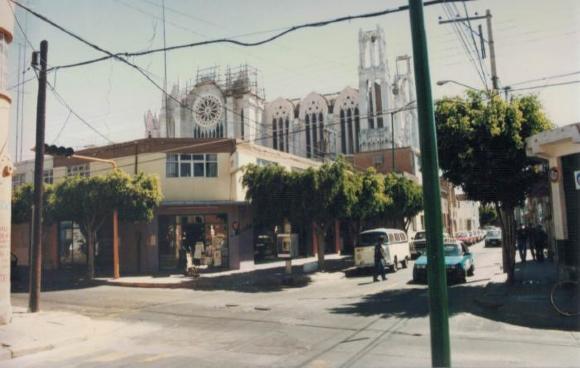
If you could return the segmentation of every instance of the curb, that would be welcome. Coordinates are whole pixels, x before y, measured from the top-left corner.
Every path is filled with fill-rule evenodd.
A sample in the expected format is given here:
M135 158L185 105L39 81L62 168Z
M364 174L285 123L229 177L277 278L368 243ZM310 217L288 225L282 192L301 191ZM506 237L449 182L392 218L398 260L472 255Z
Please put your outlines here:
M164 283L141 282L131 282L109 281L92 281L96 285L104 285L120 287L144 288L159 289L168 289L189 288L195 286L195 280L186 281L177 283Z
M29 355L46 351L52 350L61 346L78 342L83 342L88 340L88 336L78 336L60 340L49 344L39 345L30 345L25 347L17 348L4 347L0 352L0 361L10 360Z

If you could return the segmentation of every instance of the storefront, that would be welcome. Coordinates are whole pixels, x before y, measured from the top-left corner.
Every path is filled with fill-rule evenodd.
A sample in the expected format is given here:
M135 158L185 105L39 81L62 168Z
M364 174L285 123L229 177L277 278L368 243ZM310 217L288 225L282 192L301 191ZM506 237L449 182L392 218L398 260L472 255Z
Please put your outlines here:
M210 267L229 267L228 215L226 213L208 214L197 214L159 215L159 269L163 271L176 270L183 261L184 252L190 252L196 263Z

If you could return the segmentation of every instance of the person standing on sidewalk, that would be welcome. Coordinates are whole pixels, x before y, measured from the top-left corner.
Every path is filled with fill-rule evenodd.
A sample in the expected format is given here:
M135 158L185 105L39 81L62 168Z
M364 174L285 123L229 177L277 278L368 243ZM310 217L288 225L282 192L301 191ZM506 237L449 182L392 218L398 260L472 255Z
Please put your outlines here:
M524 225L523 224L519 230L518 229L517 236L517 245L521 261L525 263L526 262L527 244L527 231Z
M380 236L374 248L374 262L373 281L377 283L379 274L381 275L383 281L386 280L385 269L384 264L386 256L385 251L382 246L384 238Z
M535 262L536 258L535 245L535 228L531 225L526 228L526 234L528 247L529 247L532 258Z
M545 231L543 229L541 225L537 225L536 229L535 230L535 237L536 254L536 258L538 262L543 262L544 260L544 249L546 245L547 241L547 235Z

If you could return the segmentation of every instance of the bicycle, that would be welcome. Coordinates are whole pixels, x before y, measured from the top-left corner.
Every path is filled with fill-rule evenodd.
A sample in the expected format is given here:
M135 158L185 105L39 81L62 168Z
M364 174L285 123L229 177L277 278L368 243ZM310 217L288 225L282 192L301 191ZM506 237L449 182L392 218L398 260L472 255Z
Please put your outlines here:
M567 317L580 316L580 285L578 281L566 280L557 282L551 289L550 298L551 303L554 309L560 314Z

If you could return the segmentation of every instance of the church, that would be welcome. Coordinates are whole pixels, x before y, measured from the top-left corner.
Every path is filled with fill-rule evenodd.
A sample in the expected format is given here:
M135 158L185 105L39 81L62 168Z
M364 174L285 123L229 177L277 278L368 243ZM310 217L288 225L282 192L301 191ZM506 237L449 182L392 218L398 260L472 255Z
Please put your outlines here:
M265 146L296 155L321 161L334 159L339 155L352 155L356 153L407 147L418 153L419 149L417 118L411 62L411 58L405 55L396 57L392 73L386 55L386 44L384 31L377 25L376 29L367 31L359 30L359 46L358 89L347 86L341 91L328 94L313 92L302 98L279 97L270 101L266 101L264 91L258 87L257 70L245 64L237 68L227 68L223 74L215 67L198 71L194 80L183 87L174 84L169 95L163 96L161 111L157 115L148 110L144 119L146 131L145 136L153 138L232 138Z

